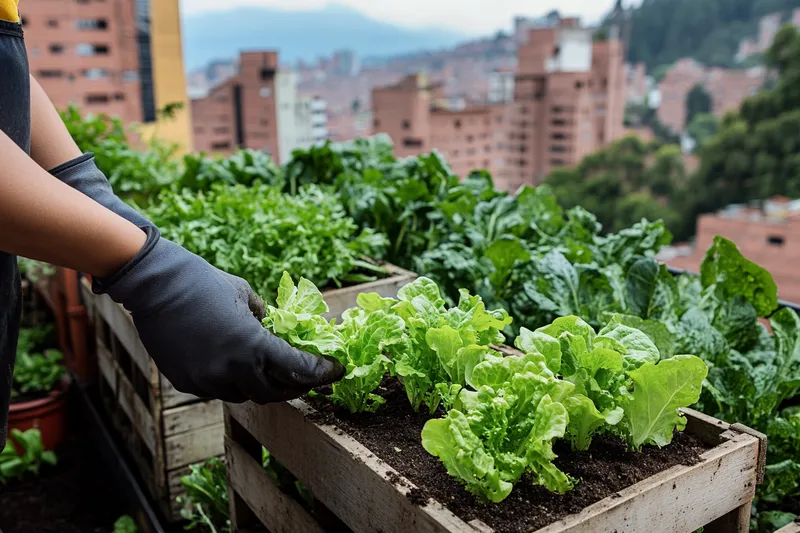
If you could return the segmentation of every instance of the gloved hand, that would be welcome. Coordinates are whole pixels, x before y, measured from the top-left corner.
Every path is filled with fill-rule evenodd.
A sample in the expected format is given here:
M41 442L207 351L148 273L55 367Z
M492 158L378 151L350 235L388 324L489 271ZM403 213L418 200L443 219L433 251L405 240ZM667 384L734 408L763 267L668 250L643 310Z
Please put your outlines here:
M343 377L344 369L339 363L297 350L261 327L260 320L264 315L264 305L246 281L223 272L176 244L161 237L154 225L114 195L108 182L89 154L51 171L56 177L142 228L147 234L147 242L138 255L108 280L94 280L93 290L97 293L105 293L130 311L143 344L162 372L179 391L230 402L254 401L258 404L297 398L315 386L331 383Z

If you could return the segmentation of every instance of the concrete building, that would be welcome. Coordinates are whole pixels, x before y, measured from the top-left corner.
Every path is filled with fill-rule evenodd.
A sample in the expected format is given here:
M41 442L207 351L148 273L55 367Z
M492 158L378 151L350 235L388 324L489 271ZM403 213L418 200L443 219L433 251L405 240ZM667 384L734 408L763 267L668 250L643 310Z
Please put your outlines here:
M698 272L706 251L713 243L714 236L720 235L736 243L744 256L762 266L772 273L778 286L780 298L796 303L800 302L800 272L795 266L800 259L800 202L778 197L765 202L763 209L757 206L737 205L730 206L715 214L699 216L696 242L690 250L679 248L666 250L660 258L671 266L688 270Z
M742 70L714 68L708 68L690 58L684 58L674 64L660 84L661 102L657 113L662 123L678 134L686 129L686 99L689 92L697 85L702 85L712 98L712 112L720 118L729 111L738 109L745 98L757 93L764 83L767 73L763 67Z
M25 0L21 10L31 71L59 109L75 103L83 112L102 113L121 118L124 122L141 122L144 137L155 132L159 109L174 102L188 104L183 64L179 0L132 0L76 1ZM157 126L158 136L181 145L184 150L192 149L189 109L182 109L175 117Z
M195 149L211 153L229 154L240 148L247 148L266 151L279 163L287 161L295 149L304 148L323 142L327 139L327 105L324 100L305 96L297 91L298 77L296 72L278 69L278 53L273 51L253 51L240 53L238 72L209 90L206 96L192 100Z
M211 89L206 97L192 100L191 107L195 150L228 155L240 147L266 151L279 161L278 110L276 92L278 52L242 52L240 56L238 73L218 86Z
M621 44L614 40L593 42L591 29L578 27L576 19L563 19L559 27L533 29L519 50L518 65L514 75L513 99L509 103L507 93L495 104L454 106L445 98L442 84L431 84L425 76L417 75L407 77L397 84L373 90L372 98L374 115L373 131L388 133L394 142L396 154L401 157L437 149L446 155L456 173L463 176L475 169L488 169L495 177L499 187L514 190L523 184L538 184L552 169L575 164L583 157L624 134L625 77Z

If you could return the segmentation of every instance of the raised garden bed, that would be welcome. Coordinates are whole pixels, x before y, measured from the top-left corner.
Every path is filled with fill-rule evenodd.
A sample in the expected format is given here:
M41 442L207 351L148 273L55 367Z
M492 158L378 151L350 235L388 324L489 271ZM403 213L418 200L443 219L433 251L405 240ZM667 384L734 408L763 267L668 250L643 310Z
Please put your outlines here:
M107 296L92 293L89 281L85 278L82 282L84 298L93 316L101 397L115 428L121 435L142 476L151 495L159 504L161 511L172 521L180 521L180 506L175 500L185 492L179 478L188 473L188 465L201 462L208 457L224 455L222 404L217 401L206 401L177 391L159 371L139 339L130 314ZM339 317L347 308L355 306L358 294L365 291L376 292L387 297L396 295L398 289L415 278L415 274L390 265L385 265L391 275L378 281L327 291L323 294L330 309L329 318Z
M333 531L294 500L280 492L261 469L258 455L262 444L316 496L317 500L357 533L457 532L464 533L547 533L632 532L667 533L690 532L706 525L705 532L745 532L749 529L750 506L763 471L765 444L763 437L743 427L728 424L687 409L688 429L665 449L649 448L640 455L626 454L615 439L599 439L590 451L577 455L561 449L558 466L585 480L573 491L561 497L522 483L509 499L498 506L478 504L419 443L419 431L427 417L413 414L405 401L392 402L390 389L382 414L349 416L324 404L314 407L308 399L267 406L226 405L226 454L229 465L231 514L234 531L247 531L255 522L275 533Z

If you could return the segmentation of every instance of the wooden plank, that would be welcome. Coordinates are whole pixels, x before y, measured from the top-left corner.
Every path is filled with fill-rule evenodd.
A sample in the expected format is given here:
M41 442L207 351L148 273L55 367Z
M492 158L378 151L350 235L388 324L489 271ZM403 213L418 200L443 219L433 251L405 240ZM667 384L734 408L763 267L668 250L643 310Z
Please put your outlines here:
M786 526L777 531L776 533L800 533L800 519L799 519L793 523Z
M323 292L323 296L329 308L329 312L324 315L327 319L340 318L343 312L348 309L357 306L357 296L362 293L377 293L384 297L396 297L397 292L400 288L414 280L418 276L411 272L392 265L384 265L391 275L385 278L371 282Z
M120 305L115 302L107 295L96 295L95 306L98 312L105 320L122 345L145 376L151 376L150 358L139 337L130 314Z
M729 513L751 502L755 494L758 459L758 440L750 435L740 434L734 438L703 454L703 462L693 466L677 466L619 492L615 497L607 498L577 513L537 531L536 533L592 533L604 531L614 531L621 533L647 532L652 533L683 533L696 530Z
M226 437L225 445L230 489L240 496L251 510L271 533L325 533L323 529L301 505L289 496L283 493L274 481L252 457L238 444Z
M748 533L750 525L751 511L752 502L747 502L746 504L739 507L717 519L704 527L704 533Z
M222 424L223 416L222 402L218 401L198 401L194 403L164 410L162 415L164 436L168 437L182 433L195 430L209 426Z
M181 519L180 512L183 505L176 501L177 498L184 495L186 491L186 489L180 481L180 478L190 473L189 465L167 473L167 477L169 500L170 506L168 519L173 522Z
M165 462L165 469L169 471L188 465L201 462L210 456L221 456L224 452L224 427L221 419L218 424L183 433L169 437L164 440Z
M90 323L94 321L95 303L95 296L91 288L91 283L83 276L80 281L80 291L82 302L86 308Z
M106 382L112 391L117 391L117 379L116 372L110 352L107 349L101 342L97 342L96 349L98 366L101 376Z
M249 432L312 491L314 495L356 533L408 533L411 524L415 533L475 533L476 530L434 501L423 507L415 505L405 496L416 487L359 443L334 426L317 426L304 415L313 413L313 409L300 399L291 402L260 406L250 403L238 405L226 404L227 413Z
M707 445L715 446L726 440L722 435L730 430L730 425L723 421L707 415L692 409L686 408L680 410L687 417L687 424L686 431L700 438Z
M159 374L160 391L162 407L167 409L197 402L204 402L208 400L203 400L194 395L181 392L176 389L163 374Z

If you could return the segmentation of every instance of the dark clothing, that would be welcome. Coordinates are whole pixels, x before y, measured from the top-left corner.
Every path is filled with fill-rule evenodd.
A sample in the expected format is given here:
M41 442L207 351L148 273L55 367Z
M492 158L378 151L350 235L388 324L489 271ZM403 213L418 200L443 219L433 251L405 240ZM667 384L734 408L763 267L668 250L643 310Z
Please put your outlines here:
M0 20L0 129L28 154L30 150L30 90L29 69L21 25ZM0 252L0 450L4 446L7 434L7 422L12 380L20 323L20 278L16 256Z

